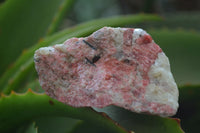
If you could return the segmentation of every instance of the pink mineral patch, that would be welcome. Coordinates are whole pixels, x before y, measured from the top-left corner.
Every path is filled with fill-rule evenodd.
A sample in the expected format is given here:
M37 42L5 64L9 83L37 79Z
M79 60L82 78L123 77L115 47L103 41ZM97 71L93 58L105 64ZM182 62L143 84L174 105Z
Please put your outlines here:
M174 82L172 75L169 75L173 82L173 85L155 76L161 74L162 76L162 71L158 72L151 78L150 73L155 71L154 66L156 67L156 61L160 54L164 54L159 46L152 40L151 36L141 29L123 28L116 28L104 27L88 37L82 38L73 38L68 40L63 44L57 45L50 47L41 48L35 52L34 60L35 60L36 69L39 75L39 80L42 87L49 96L74 107L84 107L86 106L102 108L109 105L115 105L137 112L143 112L165 116L171 115L175 115L178 105L177 101L178 99L178 93L176 85ZM162 95L159 102L159 100L162 91L169 94L163 98ZM157 91L154 87L158 87ZM158 97L157 99L153 97Z

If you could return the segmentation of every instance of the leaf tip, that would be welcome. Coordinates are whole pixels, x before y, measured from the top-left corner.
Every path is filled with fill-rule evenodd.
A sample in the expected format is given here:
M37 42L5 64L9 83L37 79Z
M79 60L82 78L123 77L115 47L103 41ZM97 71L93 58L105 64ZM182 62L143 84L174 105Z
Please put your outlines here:
M14 80L13 79L9 79L8 84L12 84Z
M11 95L16 94L12 89L11 94Z
M0 97L5 97L7 96L3 93L0 93Z
M174 120L178 123L179 127L180 126L181 120L178 118L170 118Z
M27 92L33 93L33 92L31 88L28 88Z
M44 41L44 38L40 38L38 42L40 43Z
M25 49L22 51L22 55L26 54L28 51L29 50Z

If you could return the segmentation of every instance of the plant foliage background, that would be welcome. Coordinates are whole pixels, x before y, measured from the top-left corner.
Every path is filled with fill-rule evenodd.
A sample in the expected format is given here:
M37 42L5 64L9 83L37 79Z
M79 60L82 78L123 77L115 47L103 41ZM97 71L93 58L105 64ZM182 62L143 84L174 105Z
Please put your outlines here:
M142 133L183 133L184 131L188 133L197 133L200 120L200 59L200 32L200 13L200 2L197 0L186 1L178 0L0 0L0 61L1 59L0 69L0 133L10 133L14 132L21 133L66 133L93 132L125 133L129 132ZM151 34L155 42L157 42L170 59L171 67L173 74L178 85L180 94L179 99L180 106L176 115L171 118L166 118L130 112L121 108L110 106L102 109L80 108L74 108L63 104L45 95L38 82L37 74L34 68L33 59L34 51L40 47L52 45L63 42L69 38L74 37L84 37L104 26L121 27L141 27Z

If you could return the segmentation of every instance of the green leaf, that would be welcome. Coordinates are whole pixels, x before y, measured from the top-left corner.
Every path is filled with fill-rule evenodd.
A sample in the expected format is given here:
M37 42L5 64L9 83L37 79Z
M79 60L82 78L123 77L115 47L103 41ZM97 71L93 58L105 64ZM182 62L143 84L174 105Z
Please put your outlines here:
M24 124L23 126L16 130L16 133L38 133L38 129L35 125L35 122L31 122L31 123Z
M67 5L73 0L7 0L1 5L0 10L0 44L1 42L0 48L1 50L0 55L1 59L0 72L0 76L4 72L7 67L18 57L23 50L29 47L37 42L43 37L44 37L47 32L49 28L51 32L52 33L60 20L59 16L66 9L61 7L68 7ZM51 25L52 21L54 23Z
M174 117L178 117L182 119L181 124L186 133L195 133L199 132L199 127L200 113L200 85L192 86L193 85L189 85L180 87L179 86L180 90L179 105L179 109L176 116Z
M176 81L179 85L188 84L199 84L200 82L200 60L199 62L200 52L199 53L200 45L199 46L200 39L200 34L195 32L191 32L182 30L170 30L164 29L162 30L148 30L148 31L152 36L154 40L163 50L169 58L170 63L171 65L171 69Z
M35 127L35 123L31 123L33 124L30 124L26 131L23 133L38 133L38 129Z
M44 89L41 88L43 87L41 87L38 79L34 79L36 80L33 80L27 83L27 84L24 88L18 89L18 93L24 93L28 90L26 89L30 89L34 91L34 92L41 93L45 93Z
M200 31L200 24L199 26L200 20L200 12L198 11L192 11L190 12L179 12L173 13L175 12L170 12L162 14L162 16L164 19L164 21L162 23L158 22L149 22L142 25L145 29L152 27L158 29L162 29L160 28L166 27L172 30L177 29L181 29L193 31Z
M97 128L102 129L101 131L120 133L126 133L126 131L119 126L114 122L106 115L102 113L98 113L90 108L74 108L57 101L44 94L39 94L33 93L30 89L27 93L23 94L17 94L13 92L8 96L2 96L0 99L0 115L1 113L0 122L0 132L5 132L12 131L22 124L28 121L41 117L49 117L47 116L56 117L70 117L74 119L78 119L83 120L90 125L84 125L84 127L89 126L93 126ZM111 106L103 109L102 110L107 113L110 117L128 130L145 133L150 131L156 133L172 133L170 132L183 133L178 123L174 119L168 118L163 118L156 116L144 115L130 112L121 108Z
M104 17L108 17L118 15L122 13L121 10L121 6L120 1L116 0L77 0L72 11L73 16L69 16L71 19L76 21L77 22L83 22L95 19ZM84 12L83 10L84 8Z
M46 35L50 35L52 34L57 30L59 26L61 21L64 17L64 16L68 15L66 14L70 12L69 11L72 7L76 0L64 0L63 4L60 6L58 12L54 17L51 25L48 29L48 34Z
M112 119L117 122L122 126L128 130L132 130L137 133L184 133L179 124L179 119L165 118L157 116L151 115L140 114L136 113L114 106L109 106L102 109L96 109L98 108L94 109L101 112L104 112Z
M13 92L8 96L2 96L0 99L0 115L1 113L0 122L0 132L10 132L22 124L33 119L40 117L50 116L61 117L71 117L71 118L84 120L99 126L105 129L110 132L121 133L127 133L127 132L111 120L105 115L96 112L90 108L74 108L57 101L44 94L39 94L33 93L30 89L27 93L23 94L17 94Z
M35 72L33 61L33 57L35 50L41 47L45 46L54 45L58 43L62 43L66 40L73 37L81 37L86 36L104 26L112 26L114 27L119 26L123 26L129 24L134 24L143 22L148 20L151 21L161 20L160 17L153 15L149 15L141 14L139 15L133 15L121 16L96 20L90 21L65 30L46 38L41 42L30 49L19 58L13 66L13 67L6 72L2 77L0 81L0 86L1 86L0 90L7 94L10 93L11 90L15 90L19 89L21 84L24 83L25 79L27 79L30 72Z
M87 133L111 133L113 132L109 132L109 131L105 129L100 127L94 123L92 123L84 121L80 121L73 127L74 128L70 131L66 133L82 133L80 132Z
M51 116L47 117L40 117L33 120L36 122L36 126L38 127L38 132L41 133L66 133L70 131L77 123L79 123L80 120L72 119L73 118L62 117L58 117Z

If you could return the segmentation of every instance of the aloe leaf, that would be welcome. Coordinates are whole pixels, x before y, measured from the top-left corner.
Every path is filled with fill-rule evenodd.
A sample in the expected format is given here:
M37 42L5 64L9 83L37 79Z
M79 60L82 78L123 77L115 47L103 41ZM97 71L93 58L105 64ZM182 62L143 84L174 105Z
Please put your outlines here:
M194 11L196 12L179 12L173 13L175 12L170 12L162 14L163 18L164 16L164 21L162 23L158 22L149 22L142 25L146 29L150 27L153 27L157 29L162 29L160 28L166 27L173 30L178 28L181 29L186 29L192 31L200 31L200 24L199 26L200 20L200 12L198 11Z
M60 20L59 15L60 14L64 11L62 7L67 7L66 4L69 4L71 0L16 0L7 0L1 5L0 10L0 44L1 42L0 48L1 50L0 55L1 59L0 72L0 76L4 72L7 67L16 59L24 49L29 47L37 42L43 37L44 37L47 32L47 31L50 27L51 34L53 32L56 26ZM53 24L51 26L51 24L53 20ZM65 2L67 1L68 3Z
M70 131L66 133L78 133L82 132L87 133L113 133L111 132L110 132L107 130L98 126L99 125L95 125L95 123L91 123L84 121L80 121L73 127L74 128Z
M35 127L35 123L31 123L33 124L30 124L24 133L38 133L38 129L39 128Z
M151 133L149 132L156 133L184 133L180 126L179 122L180 120L176 118L177 119L158 117L160 116L148 115L135 113L115 106L109 106L102 109L99 109L95 108L96 111L104 112L112 119L117 122L122 126L128 130L132 130L136 132L137 133Z
M46 38L41 42L30 49L26 51L28 52L23 53L15 63L12 68L11 68L1 77L0 84L1 87L0 90L7 94L12 90L17 90L21 84L27 77L30 71L31 72L35 72L33 61L33 59L34 51L40 47L52 45L59 43L63 43L66 40L72 37L79 37L86 36L104 26L112 26L114 27L119 26L123 26L129 24L134 24L143 22L148 20L151 21L157 21L162 19L158 16L152 15L139 14L141 15L133 15L121 16L96 20L90 21L65 30Z
M64 17L64 16L68 15L66 14L70 12L69 11L72 7L76 0L64 0L63 3L59 8L58 12L54 17L50 27L49 26L47 35L51 35L52 34L57 30L59 26L61 21Z
M33 80L28 83L27 84L24 88L22 88L18 89L18 92L16 93L24 93L28 90L26 89L30 89L34 91L34 92L41 93L45 93L44 89L41 88L43 87L41 87L38 79L35 79Z
M182 119L181 124L186 133L195 133L199 132L200 112L199 114L200 110L200 85L186 85L188 86L184 86L180 87L179 108L179 109L176 116L174 117L178 117Z
M36 124L38 127L38 132L47 133L66 133L81 133L79 132L88 133L113 133L108 130L99 126L95 124L97 123L92 123L88 121L78 120L73 119L69 118L61 117L42 117L44 118L39 118L39 120L40 121L36 120Z
M161 30L148 30L149 33L153 36L154 40L163 50L169 58L171 66L171 69L176 81L179 85L190 84L199 84L200 82L200 60L199 62L200 52L199 53L200 45L199 46L200 39L200 34L195 32L191 32L182 30L170 30L165 29Z
M27 123L22 126L18 129L17 128L16 133L38 133L38 129L35 124L35 122L30 122L32 123Z
M119 126L105 115L101 115L101 114L96 112L90 108L74 108L57 101L44 94L38 94L34 93L30 90L26 92L28 93L22 94L17 94L13 92L8 96L2 96L0 99L0 115L1 113L0 122L0 132L5 132L12 131L20 125L35 118L48 116L65 117L71 117L71 118L84 120L89 122L94 123L102 128L104 128L109 131L111 132L120 133L126 133L128 132Z
M38 126L38 132L41 133L66 133L72 130L77 124L80 120L73 119L68 117L58 117L50 116L48 117L40 117L33 120L35 121L37 128Z

